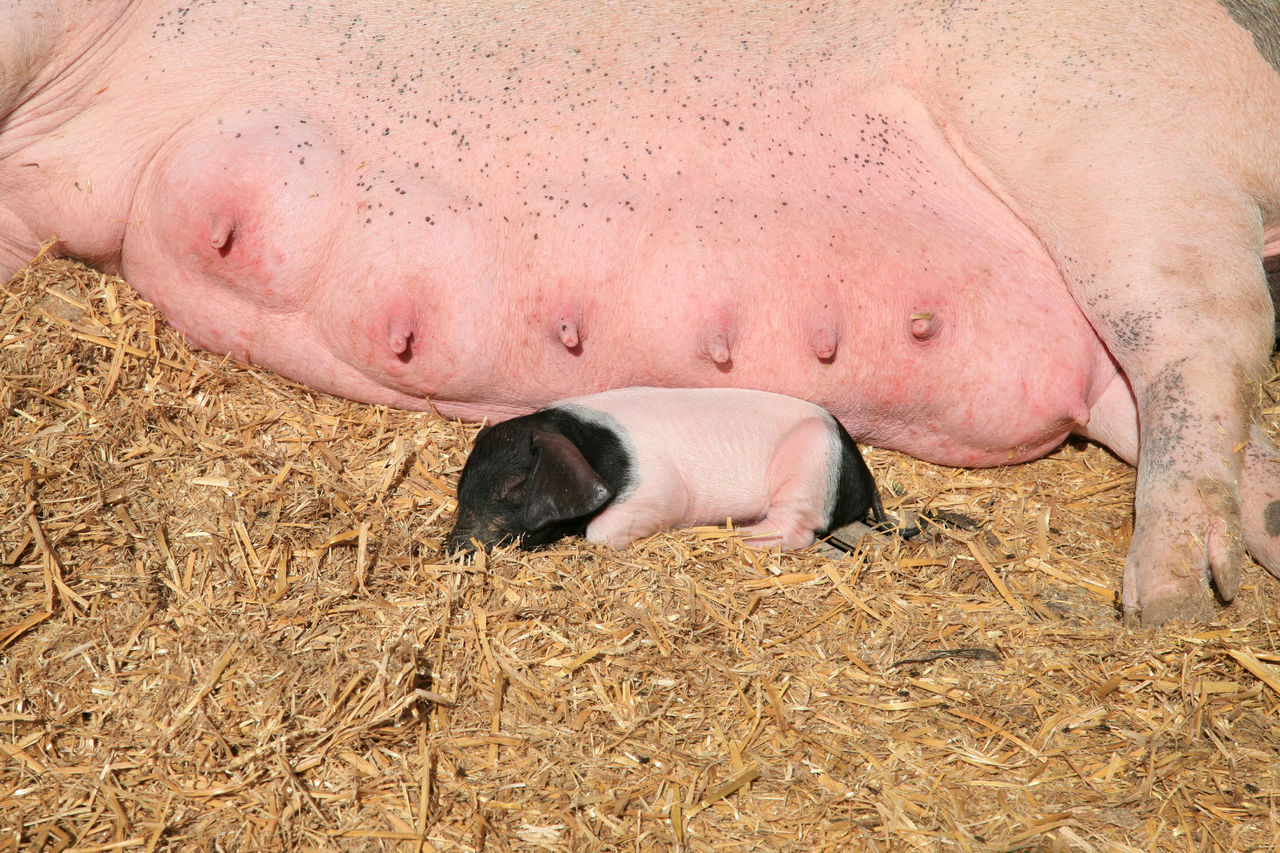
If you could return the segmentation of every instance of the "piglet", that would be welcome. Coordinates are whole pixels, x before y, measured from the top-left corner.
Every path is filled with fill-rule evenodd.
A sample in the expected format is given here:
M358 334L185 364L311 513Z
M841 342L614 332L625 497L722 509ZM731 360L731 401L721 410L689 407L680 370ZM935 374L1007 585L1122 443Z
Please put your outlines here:
M637 539L667 529L734 520L750 545L788 549L805 547L829 531L872 514L875 523L884 522L884 512L872 477L853 439L826 410L805 401L766 392L730 388L686 389L635 387L564 400L534 413L481 429L458 486L458 518L447 547L453 551L517 540L525 547L543 546L567 535L585 535L588 540L622 548Z

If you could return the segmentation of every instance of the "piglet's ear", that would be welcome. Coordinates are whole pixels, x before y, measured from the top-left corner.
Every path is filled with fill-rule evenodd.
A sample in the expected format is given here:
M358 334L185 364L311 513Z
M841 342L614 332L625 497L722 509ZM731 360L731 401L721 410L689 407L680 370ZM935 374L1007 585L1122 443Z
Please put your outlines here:
M524 510L526 529L535 530L550 524L584 517L599 510L613 497L613 492L588 463L576 445L566 437L557 433L539 432L532 437L536 460L529 478Z

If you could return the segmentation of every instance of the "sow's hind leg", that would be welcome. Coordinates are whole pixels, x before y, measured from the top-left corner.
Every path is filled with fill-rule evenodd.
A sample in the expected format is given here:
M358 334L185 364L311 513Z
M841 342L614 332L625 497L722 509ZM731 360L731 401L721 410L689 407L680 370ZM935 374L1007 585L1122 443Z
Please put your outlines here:
M1258 384L1268 363L1274 336L1273 312L1262 261L1263 217L1257 200L1240 186L1249 182L1236 172L1250 168L1220 146L1205 142L1204 135L1221 131L1231 136L1230 119L1218 110L1179 136L1153 137L1143 146L1131 144L1135 126L1172 134L1164 115L1105 116L1116 125L1094 127L1096 137L1077 140L1069 152L1057 147L1056 175L1021 175L1016 199L1053 255L1076 301L1124 374L1137 409L1137 482L1134 527L1122 585L1125 613L1149 625L1210 615L1214 589L1227 602L1238 590L1246 545L1241 512L1241 482ZM1106 441L1107 427L1100 423L1086 432ZM1066 171L1072 180L1048 183ZM1240 147L1266 148L1258 141Z
M1213 244L1203 244L1169 267L1153 261L1144 272L1132 269L1124 278L1142 284L1134 290L1148 290L1144 305L1129 304L1120 289L1094 302L1092 317L1123 367L1136 396L1140 425L1135 527L1124 579L1125 610L1140 613L1145 623L1155 623L1202 614L1211 603L1204 581L1211 577L1220 596L1229 602L1237 592L1245 543L1240 504L1241 481L1250 434L1251 406L1270 349L1273 321L1259 258L1241 246L1239 235L1223 235Z
M1238 589L1245 547L1241 500L1244 468L1258 383L1268 363L1274 336L1273 312L1262 260L1266 212L1280 206L1280 145L1273 119L1280 111L1280 77L1257 53L1249 37L1215 4L1170 4L1132 0L1128 3L1054 3L1058 26L1054 40L1035 37L1046 28L1030 18L1029 4L983 4L973 7L1022 16L1027 51L1005 51L994 72L965 89L965 102L1014 111L1006 123L968 106L958 106L969 155L990 176L1050 252L1076 302L1127 378L1138 412L1138 475L1134 528L1122 586L1125 611L1148 624L1206 616L1213 604L1210 582L1228 602ZM1050 72L1057 84L1049 95L1000 99L1012 91L1033 91ZM1186 51L1196 51L1199 61L1188 71Z
M1237 199L1211 197L1201 185L1194 216L1181 217L1168 207L1127 212L1129 245L1110 243L1103 235L1085 236L1065 253L1061 262L1080 304L1118 362L1132 389L1138 412L1138 476L1134 533L1125 569L1123 601L1126 612L1149 624L1207 615L1212 603L1208 580L1228 602L1238 588L1245 543L1240 509L1241 481L1250 434L1251 404L1271 347L1274 323L1260 258L1249 245L1260 241L1259 213Z
M1246 552L1259 564L1280 579L1280 450L1255 422L1250 428L1240 479L1240 511ZM1138 419L1135 401L1125 376L1116 376L1091 408L1089 424L1081 433L1107 446L1130 464L1138 464ZM1234 587L1225 578L1219 582L1219 595L1229 599Z

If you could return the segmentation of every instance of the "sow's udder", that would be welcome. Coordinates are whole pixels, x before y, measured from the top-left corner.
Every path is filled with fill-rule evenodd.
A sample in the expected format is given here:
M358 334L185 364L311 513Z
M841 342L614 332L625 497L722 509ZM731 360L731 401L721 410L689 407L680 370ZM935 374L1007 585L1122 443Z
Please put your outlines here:
M492 55L449 55L452 79L472 81L465 111L452 102L457 92L424 75L410 111L383 68L360 66L320 92L274 67L280 89L269 115L232 106L188 124L164 151L140 191L150 214L125 239L125 274L200 345L271 367L315 387L353 398L474 418L512 415L558 399L613 386L750 386L812 400L834 412L860 439L951 464L1000 464L1042 453L1083 420L1111 366L1036 238L964 166L923 107L898 89L863 90L840 75L818 75L798 89L761 44L734 76L698 80L696 54L663 48L675 86L653 87L649 61L613 55L608 77L568 74L554 61L496 46ZM413 66L418 54L392 36L386 48ZM771 106L748 94L768 90Z

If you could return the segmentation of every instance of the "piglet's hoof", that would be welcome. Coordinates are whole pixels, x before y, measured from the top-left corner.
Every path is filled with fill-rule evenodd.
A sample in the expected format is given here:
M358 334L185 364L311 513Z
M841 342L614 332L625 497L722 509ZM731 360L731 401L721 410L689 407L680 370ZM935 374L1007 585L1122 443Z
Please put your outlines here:
M833 531L818 544L818 552L827 558L840 559L845 557L849 554L857 551L864 537L875 532L872 527L861 521L855 521Z

